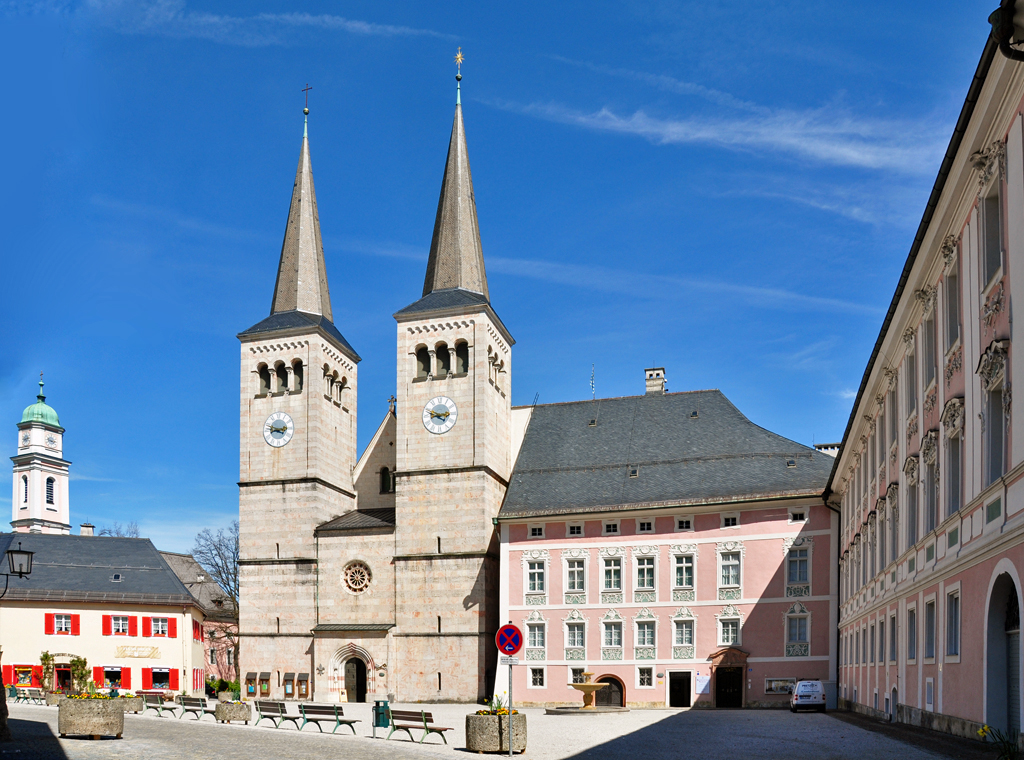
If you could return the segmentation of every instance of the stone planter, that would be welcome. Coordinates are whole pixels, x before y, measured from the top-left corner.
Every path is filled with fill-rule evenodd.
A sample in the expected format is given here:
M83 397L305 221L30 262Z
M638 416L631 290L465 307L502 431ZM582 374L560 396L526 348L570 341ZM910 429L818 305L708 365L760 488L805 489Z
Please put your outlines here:
M59 701L64 695L58 692L47 692L45 695L46 704L49 706L56 705L60 702Z
M144 709L144 701L142 696L133 696L129 697L121 697L116 700L122 704L124 713L132 712L136 714L141 713Z
M251 706L246 703L241 703L235 704L228 702L221 702L216 705L214 715L215 719L219 722L244 721L247 725L251 717Z
M483 752L509 752L509 716L485 715L466 715L466 749L470 751ZM525 752L527 741L527 722L525 714L519 713L512 716L513 751Z
M84 735L96 738L103 736L114 736L121 739L124 723L124 708L118 699L74 699L62 698L58 704L58 733L62 738L71 735Z
M220 702L230 702L234 700L234 692L229 691L218 692L217 697Z

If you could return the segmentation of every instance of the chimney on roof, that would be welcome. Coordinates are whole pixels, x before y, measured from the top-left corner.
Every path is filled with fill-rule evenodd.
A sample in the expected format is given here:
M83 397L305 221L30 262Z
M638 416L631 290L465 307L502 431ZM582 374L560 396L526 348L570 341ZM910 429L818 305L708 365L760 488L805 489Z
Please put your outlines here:
M80 536L95 536L94 531L95 525L88 523L84 523L80 525Z
M646 394L650 395L655 394L664 394L666 389L666 381L664 368L647 368L645 371Z

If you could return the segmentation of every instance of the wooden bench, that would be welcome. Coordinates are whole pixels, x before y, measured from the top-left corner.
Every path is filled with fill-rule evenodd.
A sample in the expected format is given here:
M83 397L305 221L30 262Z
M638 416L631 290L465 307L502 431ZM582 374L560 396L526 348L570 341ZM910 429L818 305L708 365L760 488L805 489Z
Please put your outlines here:
M332 734L342 725L349 727L356 736L356 731L354 724L361 721L357 719L344 718L342 705L328 705L300 704L299 709L303 719L302 725L298 726L300 732L307 723L315 723L322 734L321 721L334 721L334 726Z
M391 730L386 738L390 739L396 731L405 731L409 736L411 741L415 741L411 731L423 729L424 733L418 743L422 743L429 734L436 733L441 736L442 740L447 744L444 732L454 729L447 727L442 727L434 724L432 714L424 711L405 711L389 709L389 716L391 724Z
M180 696L175 700L182 706L182 711L178 717L181 718L187 713L195 714L199 721L204 714L214 715L216 709L208 706L206 698L196 698L184 696Z
M16 701L37 704L45 704L45 696L41 688L19 688L17 691L18 696Z
M163 712L170 712L173 717L176 705L167 706L164 702L161 694L147 694L142 695L144 702L144 707L143 714L150 709L157 711L158 717L162 716Z
M287 715L286 703L282 702L266 701L256 701L256 707L258 718L253 726L258 726L260 721L265 718L271 720L274 724L275 728L279 727L284 721L292 721L298 730L298 716L291 716Z

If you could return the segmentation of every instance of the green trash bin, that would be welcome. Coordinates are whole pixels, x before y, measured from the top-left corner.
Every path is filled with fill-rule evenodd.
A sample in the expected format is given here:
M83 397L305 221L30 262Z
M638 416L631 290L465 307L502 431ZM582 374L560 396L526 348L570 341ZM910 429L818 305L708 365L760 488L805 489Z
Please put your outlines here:
M376 728L386 728L390 726L389 713L389 702L386 700L375 700L373 708L373 737L376 738Z

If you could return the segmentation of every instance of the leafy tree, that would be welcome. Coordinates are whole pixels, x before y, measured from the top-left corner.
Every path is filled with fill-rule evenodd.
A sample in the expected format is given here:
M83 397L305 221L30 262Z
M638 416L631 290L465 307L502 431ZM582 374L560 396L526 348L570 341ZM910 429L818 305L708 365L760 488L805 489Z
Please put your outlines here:
M91 683L89 667L86 658L80 657L75 657L70 660L70 667L72 683L72 689L78 693L88 688Z
M40 661L42 672L41 685L45 691L52 691L53 687L54 667L54 657L47 651L43 651L40 656Z

